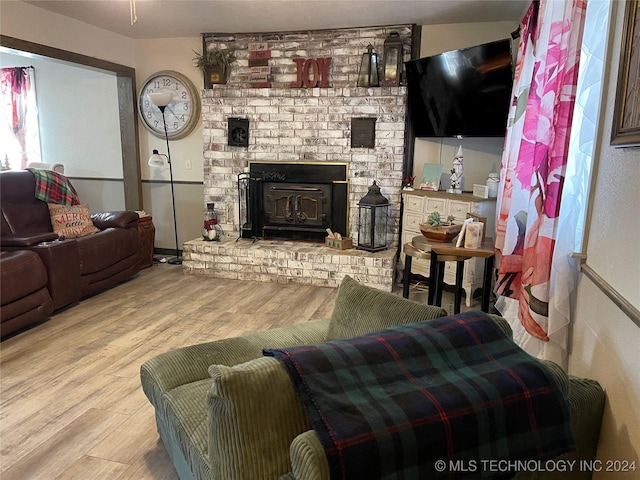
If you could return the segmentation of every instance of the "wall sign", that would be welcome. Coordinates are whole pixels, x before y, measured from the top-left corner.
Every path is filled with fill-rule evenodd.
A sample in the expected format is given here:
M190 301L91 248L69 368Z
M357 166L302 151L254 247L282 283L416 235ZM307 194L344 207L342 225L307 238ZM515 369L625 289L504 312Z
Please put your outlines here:
M249 54L249 66L251 70L250 77L249 79L251 88L271 88L270 75L271 71L268 62L271 57L271 53L267 42L252 42L248 44Z
M309 59L297 58L293 59L297 67L297 80L290 84L291 88L311 88L318 87L325 88L329 87L329 69L332 62L332 57L327 57L325 58Z

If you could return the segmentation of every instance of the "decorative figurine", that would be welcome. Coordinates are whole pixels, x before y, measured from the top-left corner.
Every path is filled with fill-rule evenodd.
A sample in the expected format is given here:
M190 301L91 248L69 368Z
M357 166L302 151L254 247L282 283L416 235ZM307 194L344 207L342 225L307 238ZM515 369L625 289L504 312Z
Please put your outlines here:
M462 152L462 147L460 144L458 151L455 156L453 162L453 168L451 169L450 188L446 191L449 193L462 194L462 187L463 173L464 167L463 162L464 158Z
M403 190L408 191L412 191L414 190L413 185L413 181L414 183L415 176L409 176L404 179L403 184Z

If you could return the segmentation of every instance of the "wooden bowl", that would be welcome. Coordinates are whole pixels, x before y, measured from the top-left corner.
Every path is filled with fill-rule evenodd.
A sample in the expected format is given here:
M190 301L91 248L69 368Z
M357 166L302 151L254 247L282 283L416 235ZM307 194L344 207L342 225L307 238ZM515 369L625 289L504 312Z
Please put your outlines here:
M426 239L432 242L450 242L458 235L462 228L462 224L444 225L435 227L428 224L419 224L420 231Z

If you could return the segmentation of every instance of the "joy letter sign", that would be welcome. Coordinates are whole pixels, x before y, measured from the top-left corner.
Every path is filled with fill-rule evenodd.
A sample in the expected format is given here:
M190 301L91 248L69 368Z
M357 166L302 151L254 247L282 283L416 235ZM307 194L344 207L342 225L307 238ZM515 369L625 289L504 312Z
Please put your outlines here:
M331 56L325 58L309 59L297 58L293 59L297 67L297 80L289 85L292 88L302 88L300 87L311 88L318 87L325 88L329 87L329 70L332 60Z

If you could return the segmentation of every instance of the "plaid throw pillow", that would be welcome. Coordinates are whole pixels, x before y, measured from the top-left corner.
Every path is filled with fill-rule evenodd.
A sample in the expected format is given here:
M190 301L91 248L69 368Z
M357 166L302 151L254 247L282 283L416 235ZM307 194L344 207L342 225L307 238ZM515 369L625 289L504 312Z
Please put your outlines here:
M88 204L77 205L73 206L54 204L48 204L53 229L56 234L69 238L74 238L86 236L99 231L94 225L92 221Z

